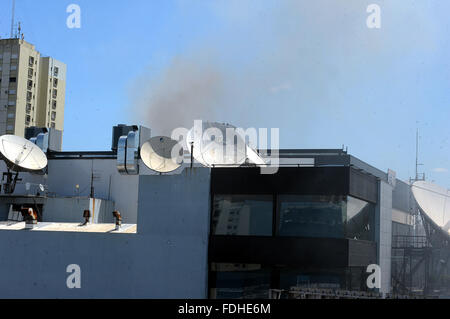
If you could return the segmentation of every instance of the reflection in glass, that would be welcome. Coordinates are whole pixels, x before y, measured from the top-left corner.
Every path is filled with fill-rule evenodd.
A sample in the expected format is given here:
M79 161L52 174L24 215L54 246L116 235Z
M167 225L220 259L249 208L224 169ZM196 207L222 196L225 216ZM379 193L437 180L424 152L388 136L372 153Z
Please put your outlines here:
M346 228L347 238L354 239L365 240L369 240L374 241L374 231L375 205L362 200L358 199L348 196L347 201L347 219Z
M258 264L210 263L210 298L215 299L266 299L270 297L270 289L281 289L285 291L291 291L296 288L306 288L359 291L369 291L366 284L367 278L366 267L319 268L302 268L279 266L266 266Z
M279 214L280 218L279 225L279 236L286 236L311 237L336 238L344 238L344 228L345 212L344 197L340 196L310 196L284 195L279 197Z
M284 268L280 270L280 289L288 290L294 287L307 288L341 289L345 288L345 269L320 269L308 270Z
M366 283L368 274L366 272L366 267L348 267L344 268L309 269L281 268L280 271L280 288L283 289L288 290L295 287L304 288L329 289L336 289L358 291L367 291L368 289Z
M272 230L273 200L272 196L254 196L232 195L215 195L214 199L212 223L212 233L216 235L237 235L272 236Z
M214 263L211 265L211 269L215 274L215 282L212 283L212 288L210 294L212 299L265 299L269 298L271 274L270 268L265 268L258 264L236 264Z

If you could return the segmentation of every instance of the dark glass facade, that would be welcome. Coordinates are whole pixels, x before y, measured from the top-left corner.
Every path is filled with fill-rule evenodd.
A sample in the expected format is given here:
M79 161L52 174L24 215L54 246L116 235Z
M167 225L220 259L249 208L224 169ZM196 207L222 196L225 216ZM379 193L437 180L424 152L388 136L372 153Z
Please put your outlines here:
M374 241L375 204L349 196L318 196L284 195L275 196L261 195L220 195L214 195L211 229L213 235L248 236L275 236L298 237L327 238L345 238ZM277 227L273 227L275 222Z
M215 288L210 291L211 298L218 299L254 299L269 298L269 292L271 285L271 269L258 264L237 264L215 263L211 265L211 270L214 271L214 276Z
M333 289L338 289L345 287L344 276L344 269L303 269L287 268L280 270L280 289L288 290L292 287L324 288Z
M274 287L284 290L289 290L294 287L305 288L334 289L342 289L363 291L367 289L366 282L368 274L365 271L365 267L329 268L306 268L296 267L266 266L259 264L245 264L211 263L210 287L210 298L217 299L258 299L270 297L270 289Z
M275 175L261 175L258 169L247 168L237 169L213 169L211 185L211 232L209 248L209 278L210 298L269 298L270 289L289 289L293 287L303 287L360 290L367 290L365 268L376 261L375 218L377 192L376 181L373 177L347 167L327 167L323 168L281 168Z

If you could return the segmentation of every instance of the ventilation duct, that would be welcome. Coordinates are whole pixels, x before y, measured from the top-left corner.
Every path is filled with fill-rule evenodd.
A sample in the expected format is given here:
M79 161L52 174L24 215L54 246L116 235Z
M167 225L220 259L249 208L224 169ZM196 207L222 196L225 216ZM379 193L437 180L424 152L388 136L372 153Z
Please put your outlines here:
M139 155L139 150L141 145L141 141L145 141L149 138L150 134L150 129L142 126L132 126L134 129L130 131L125 135L119 137L117 144L117 168L120 174L127 175L135 175L139 174L139 167L138 163ZM113 130L114 134L118 132Z

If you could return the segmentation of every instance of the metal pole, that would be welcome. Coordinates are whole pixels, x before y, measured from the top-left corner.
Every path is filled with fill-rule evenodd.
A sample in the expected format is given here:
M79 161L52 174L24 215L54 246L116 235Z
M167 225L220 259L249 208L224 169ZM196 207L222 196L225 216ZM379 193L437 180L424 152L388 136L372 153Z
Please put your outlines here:
M91 175L91 181L90 194L90 198L94 198L95 193L94 188L94 173L93 166L94 162L92 159Z
M193 152L194 148L194 144L192 141L191 146L191 160L190 167L192 170L193 166L194 159Z
M416 134L416 160L415 179L417 182L418 178L418 155L419 139L419 131L417 127Z

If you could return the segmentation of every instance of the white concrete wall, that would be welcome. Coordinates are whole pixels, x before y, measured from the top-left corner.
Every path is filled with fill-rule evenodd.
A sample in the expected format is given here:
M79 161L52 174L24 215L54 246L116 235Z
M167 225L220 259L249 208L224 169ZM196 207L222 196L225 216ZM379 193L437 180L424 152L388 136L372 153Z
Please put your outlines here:
M139 176L128 176L119 174L116 167L116 159L111 159L83 160L49 160L48 188L50 193L54 193L59 196L90 196L91 174L93 170L95 178L93 183L94 187L95 198L111 200L115 202L115 208L120 211L124 219L124 223L137 223L137 217L138 188L139 180ZM78 192L75 185L79 185L79 190Z
M186 171L179 175L167 176L139 176L139 221L137 234L83 233L55 232L0 231L0 255L8 257L0 259L0 298L188 298L207 298L209 214L210 204L209 200L210 178L210 169L203 168ZM68 265L79 264L81 271L81 289L69 289L66 284L69 274L66 270ZM67 183L62 183L62 192L66 184L73 183L73 173L84 173L80 166L74 164L72 171L66 170Z
M103 200L95 199L95 205L93 205L94 199L86 198L48 198L45 203L43 211L43 222L55 222L80 223L84 221L83 216L83 211L89 209L91 212L91 222L96 223L113 223L115 219L111 216L114 209L114 203L109 201Z
M38 190L38 184L43 184L48 188L49 196L60 197L87 197L90 195L91 179L91 172L94 171L95 178L94 183L95 198L113 201L115 204L115 209L120 211L124 223L131 224L137 223L138 196L139 176L121 175L117 171L115 159L97 159L93 160L77 159L64 159L62 160L49 160L47 176L25 173L20 174L21 181L17 185L14 195L27 194L35 194ZM0 172L6 171L6 167L3 161L0 161ZM25 185L27 182L32 183L31 190L26 192ZM79 190L78 192L75 185L79 185Z
M378 263L381 269L381 285L380 292L385 293L389 293L391 290L391 262L392 240L392 186L383 181L379 181L379 199L377 207L376 230L376 236L378 247Z

